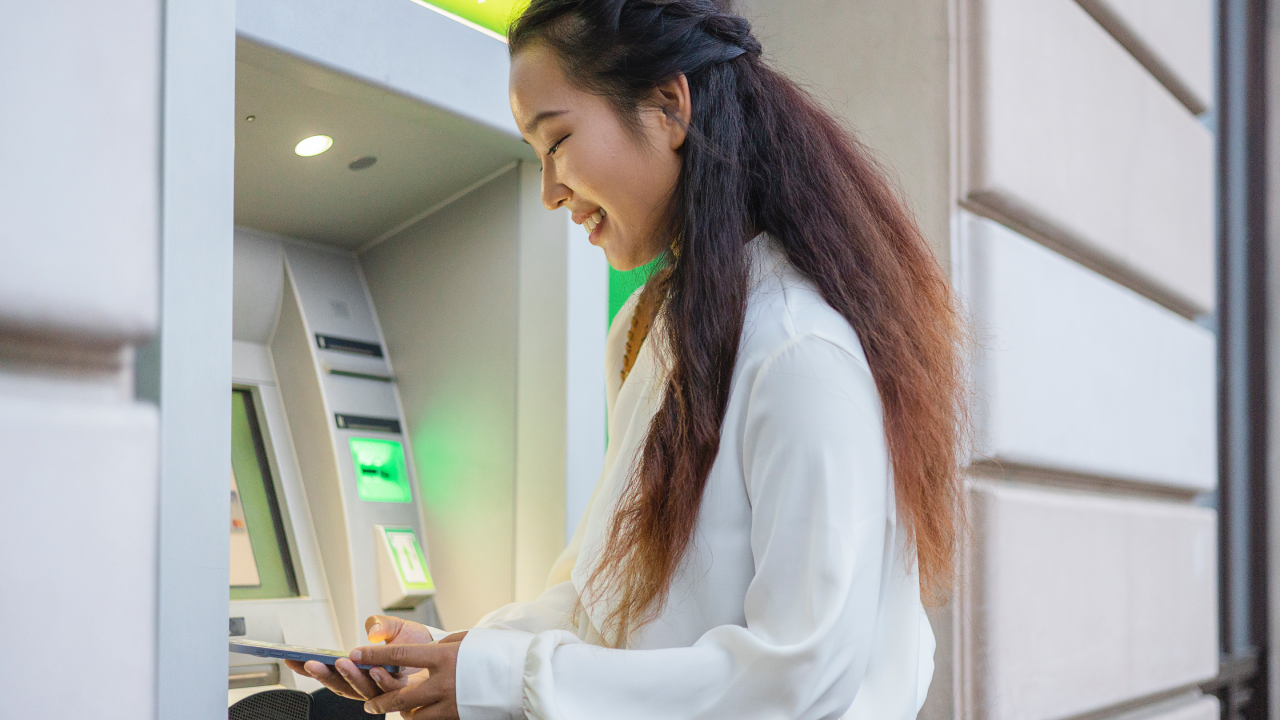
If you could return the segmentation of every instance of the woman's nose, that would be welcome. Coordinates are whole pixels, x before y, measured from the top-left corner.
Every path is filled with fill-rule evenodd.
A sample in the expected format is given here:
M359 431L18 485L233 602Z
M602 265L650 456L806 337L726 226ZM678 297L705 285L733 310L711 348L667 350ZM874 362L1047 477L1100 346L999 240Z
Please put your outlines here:
M549 210L554 210L565 204L571 196L571 190L557 180L552 166L548 165L543 167L542 176L542 199L545 207Z

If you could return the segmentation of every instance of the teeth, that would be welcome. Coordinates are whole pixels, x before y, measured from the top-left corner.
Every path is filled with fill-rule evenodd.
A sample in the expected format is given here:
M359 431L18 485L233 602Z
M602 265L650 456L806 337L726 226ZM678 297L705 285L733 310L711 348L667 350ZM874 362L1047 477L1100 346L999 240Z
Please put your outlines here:
M599 209L586 219L583 223L584 228L590 233L596 229L602 221L605 215L605 211L603 209Z

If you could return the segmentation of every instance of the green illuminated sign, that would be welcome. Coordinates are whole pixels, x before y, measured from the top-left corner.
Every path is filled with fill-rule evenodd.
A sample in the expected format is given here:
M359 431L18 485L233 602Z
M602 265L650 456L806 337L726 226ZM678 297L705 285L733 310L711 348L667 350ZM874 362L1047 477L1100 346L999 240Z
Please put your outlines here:
M386 528L384 532L390 546L400 580L407 590L429 591L435 588L415 533L412 529Z
M528 0L432 0L428 2L416 0L422 4L433 6L505 37L509 22L527 7Z
M356 472L358 493L361 500L370 502L409 503L413 500L402 444L396 441L353 437L349 441Z

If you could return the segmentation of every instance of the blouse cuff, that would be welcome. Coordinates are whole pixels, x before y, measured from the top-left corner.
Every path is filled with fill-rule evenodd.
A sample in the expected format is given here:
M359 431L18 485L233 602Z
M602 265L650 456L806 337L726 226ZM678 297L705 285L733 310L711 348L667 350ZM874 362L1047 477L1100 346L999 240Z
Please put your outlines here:
M469 631L460 645L456 669L456 695L460 720L524 720L523 678L528 651L535 635L518 631L477 628Z

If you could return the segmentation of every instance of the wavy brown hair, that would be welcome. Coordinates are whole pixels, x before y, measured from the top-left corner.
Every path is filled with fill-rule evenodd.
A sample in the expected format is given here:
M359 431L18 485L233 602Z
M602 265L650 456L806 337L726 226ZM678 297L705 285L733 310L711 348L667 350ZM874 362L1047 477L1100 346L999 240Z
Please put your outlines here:
M610 536L583 600L610 594L621 598L599 631L616 646L661 612L670 585L694 533L706 481L717 452L744 320L749 279L745 242L763 230L774 238L792 264L853 327L861 341L880 395L900 521L916 551L923 597L928 601L944 600L952 584L961 516L960 448L965 429L964 333L948 280L909 211L868 149L796 84L766 64L748 22L714 0L535 0L509 29L510 53L541 42L554 51L571 83L610 102L624 123L638 128L638 111L651 102L658 85L686 75L693 108L678 183L670 200L663 229L673 248L661 284L663 321L655 326L668 370L663 399L612 523Z

